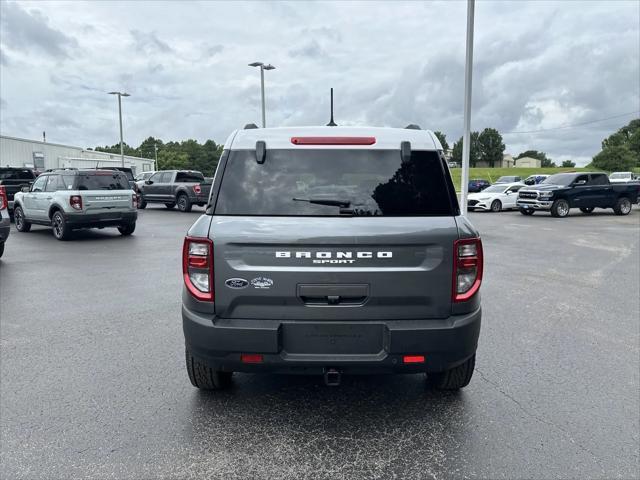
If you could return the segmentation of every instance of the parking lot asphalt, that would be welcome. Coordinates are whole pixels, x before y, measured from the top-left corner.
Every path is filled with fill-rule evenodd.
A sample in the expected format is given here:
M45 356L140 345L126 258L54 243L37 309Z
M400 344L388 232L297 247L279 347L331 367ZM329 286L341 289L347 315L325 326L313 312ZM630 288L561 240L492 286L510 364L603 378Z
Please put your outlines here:
M49 229L35 226L27 235L12 230L0 266L0 472L1 478L368 478L639 478L640 470L640 209L623 218L605 210L586 217L578 212L563 220L544 214L525 217L516 212L469 214L481 233L485 251L484 310L476 372L468 388L457 394L426 391L422 376L345 377L340 388L325 387L320 377L234 375L234 388L221 393L204 394L191 387L185 370L180 308L182 236L203 210L186 214L150 206L139 214L137 230L130 238L121 237L115 229L82 231L70 242L56 242Z

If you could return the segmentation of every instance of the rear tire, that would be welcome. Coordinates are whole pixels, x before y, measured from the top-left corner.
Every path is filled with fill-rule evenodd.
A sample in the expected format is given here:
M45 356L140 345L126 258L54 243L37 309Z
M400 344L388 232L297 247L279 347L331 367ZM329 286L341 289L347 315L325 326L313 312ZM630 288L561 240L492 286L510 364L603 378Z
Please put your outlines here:
M590 214L594 211L595 207L582 207L581 206L580 211L585 214Z
M631 203L629 199L625 197L620 197L613 208L616 215L628 215L631 211L632 207Z
M178 195L177 200L178 209L182 212L190 212L192 208L192 205L190 200L186 194L183 193Z
M563 199L559 199L554 201L551 207L551 216L558 218L563 218L568 216L570 208L567 200Z
M225 372L216 370L201 362L191 355L188 349L185 350L187 372L190 380L193 386L202 390L221 390L227 388L231 385L232 372Z
M136 224L137 223L133 222L131 223L122 225L117 227L121 235L126 236L130 236L135 230Z
M137 208L140 209L145 209L147 205L147 202L146 202L141 194L139 194L138 197Z
M502 209L502 204L500 200L495 200L491 203L491 207L490 208L492 212L496 213L501 211Z
M458 390L468 385L472 377L475 365L475 354L459 366L442 372L428 374L427 378L427 382L430 386L439 390Z
M0 242L0 257L2 257L4 250L4 242Z
M535 212L534 210L530 209L519 209L519 210L522 215L529 216L533 215Z
M71 230L67 224L64 216L61 211L58 210L53 213L51 220L53 234L56 239L61 240L66 240L70 237Z
M17 231L26 233L30 231L31 227L31 223L30 223L25 219L23 210L20 206L16 206L14 210L14 220Z
M176 204L175 202L170 202L172 203L165 203L165 207L168 209L172 209L174 208Z

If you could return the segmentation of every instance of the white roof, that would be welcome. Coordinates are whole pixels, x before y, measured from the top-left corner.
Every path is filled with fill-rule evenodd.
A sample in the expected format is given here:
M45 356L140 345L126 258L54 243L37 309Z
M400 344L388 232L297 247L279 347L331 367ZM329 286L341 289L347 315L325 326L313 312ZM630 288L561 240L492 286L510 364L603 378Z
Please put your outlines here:
M369 127L294 127L264 128L236 130L230 135L225 144L225 149L255 149L257 141L265 141L267 149L387 149L399 150L401 142L410 141L412 150L442 150L442 146L435 135L430 130L422 130L395 128ZM296 145L291 142L291 137L375 137L375 143L371 145Z

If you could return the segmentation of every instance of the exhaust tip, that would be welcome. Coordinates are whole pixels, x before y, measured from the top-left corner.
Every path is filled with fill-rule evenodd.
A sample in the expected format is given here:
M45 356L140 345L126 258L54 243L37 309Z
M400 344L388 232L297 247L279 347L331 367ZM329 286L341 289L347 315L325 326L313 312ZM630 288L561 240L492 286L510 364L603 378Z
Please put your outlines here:
M325 385L334 387L340 385L341 381L341 372L335 369L331 368L325 371L324 375L324 379Z

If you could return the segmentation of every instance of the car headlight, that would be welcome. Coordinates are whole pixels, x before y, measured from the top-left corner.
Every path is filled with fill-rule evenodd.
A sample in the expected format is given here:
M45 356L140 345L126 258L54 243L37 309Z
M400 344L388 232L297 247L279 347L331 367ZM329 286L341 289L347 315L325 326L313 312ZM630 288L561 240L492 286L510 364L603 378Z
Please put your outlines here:
M548 192L540 192L539 196L541 197L539 198L551 198L554 194L553 190Z

